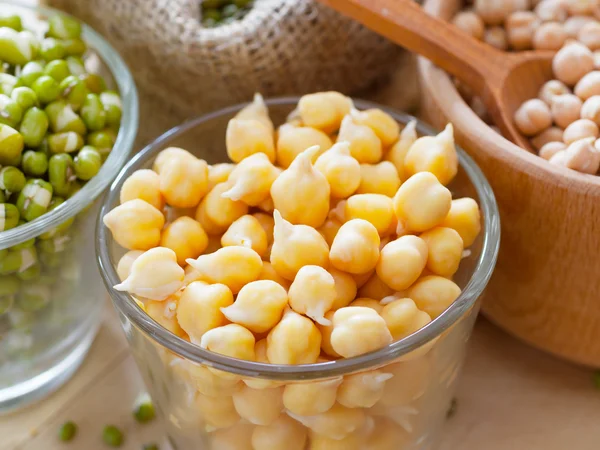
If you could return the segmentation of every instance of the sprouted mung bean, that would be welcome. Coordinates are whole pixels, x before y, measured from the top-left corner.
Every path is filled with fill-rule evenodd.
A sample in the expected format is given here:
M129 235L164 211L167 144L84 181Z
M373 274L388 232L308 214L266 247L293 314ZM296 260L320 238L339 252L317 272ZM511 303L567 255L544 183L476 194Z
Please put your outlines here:
M0 20L0 150L0 242L2 233L36 219L52 211L70 198L89 180L97 174L113 145L120 126L121 106L118 94L108 90L101 76L87 72L84 64L87 48L81 37L81 24L67 15L52 16L33 31L23 30L23 22L18 15L2 14ZM0 292L0 328L18 334L0 341L0 359L19 355L25 358L36 341L26 337L36 320L55 322L68 319L68 312L64 312L62 320L53 310L76 281L77 272L71 271L73 243L69 230L75 219L71 218L53 229L18 245L0 250L0 283L4 285Z
M120 245L128 250L117 265L121 282L114 289L129 292L148 315L176 335L210 351L238 359L275 364L310 364L364 354L384 347L419 330L441 314L462 292L452 278L458 269L466 248L472 244L481 230L479 207L473 198L454 199L446 186L457 175L458 163L451 124L436 137L418 137L413 122L403 129L383 110L356 111L350 98L335 92L323 92L301 97L297 115L281 126L278 141L261 95L229 122L225 147L236 165L209 165L182 148L169 147L157 155L152 170L136 170L124 184L119 205L105 215L104 222ZM366 414L403 394L412 399L411 389L390 388L393 395L386 395L386 385L394 379L392 368L335 379L301 384L239 378L210 367L199 366L189 370L199 392L193 403L202 417L214 448L250 448L250 438L256 448L303 448L307 438L314 446L329 445L331 440L356 439L368 431ZM412 353L418 371L433 342ZM173 177L192 187L175 195ZM180 203L187 207L184 217L171 214ZM382 427L395 437L404 431L386 425ZM305 149L295 150L294 135ZM242 122L254 124L239 133Z
M204 27L211 28L228 24L241 19L248 13L252 6L253 0L201 0L201 8L202 24Z

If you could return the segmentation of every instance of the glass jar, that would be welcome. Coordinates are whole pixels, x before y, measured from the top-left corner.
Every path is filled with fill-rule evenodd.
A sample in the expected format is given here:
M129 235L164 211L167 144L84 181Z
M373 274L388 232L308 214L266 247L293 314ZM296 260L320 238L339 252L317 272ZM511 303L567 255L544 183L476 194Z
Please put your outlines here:
M106 295L94 258L94 224L100 204L96 199L107 187L129 157L138 128L138 100L134 81L123 60L102 37L84 24L82 36L88 46L84 61L87 71L102 75L111 89L119 90L122 102L122 116L120 129L113 148L98 174L83 186L81 190L55 209L28 223L0 233L0 260L8 256L20 258L20 266L16 271L3 266L0 292L0 413L9 411L38 399L56 389L73 374L85 357L101 322ZM2 1L0 7L3 13L14 13L21 16L24 24L29 30L42 27L42 20L62 12L48 8L22 6Z
M419 331L378 351L351 358L306 365L284 366L237 360L207 351L172 334L149 317L128 294L111 289L120 282L115 265L124 253L99 219L97 231L97 249L102 275L118 312L132 351L157 407L165 422L168 436L175 449L248 450L361 449L378 450L431 449L437 440L454 392L468 340L479 308L479 301L495 265L499 243L499 218L494 196L486 179L468 155L459 149L460 170L449 187L455 197L470 196L479 202L483 221L482 232L465 256L454 280L462 289L462 294L445 312ZM243 105L216 112L185 123L163 135L137 155L121 172L105 199L100 217L119 204L119 193L124 181L136 170L151 167L155 156L167 146L183 147L209 163L226 162L225 131L228 122ZM275 124L281 123L298 102L298 97L268 100L269 112ZM414 118L368 102L354 101L358 108L383 108L403 125ZM431 135L434 131L419 121L417 128L420 135Z

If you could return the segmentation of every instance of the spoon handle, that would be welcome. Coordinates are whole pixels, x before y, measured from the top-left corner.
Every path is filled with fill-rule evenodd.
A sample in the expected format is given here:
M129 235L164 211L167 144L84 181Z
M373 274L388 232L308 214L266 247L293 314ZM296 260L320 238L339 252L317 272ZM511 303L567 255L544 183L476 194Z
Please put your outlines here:
M503 55L498 50L471 37L452 25L429 15L414 0L318 0L337 11L354 19L381 35L402 46L429 59L435 64L466 83L477 92L483 92L484 88L506 70L502 63Z

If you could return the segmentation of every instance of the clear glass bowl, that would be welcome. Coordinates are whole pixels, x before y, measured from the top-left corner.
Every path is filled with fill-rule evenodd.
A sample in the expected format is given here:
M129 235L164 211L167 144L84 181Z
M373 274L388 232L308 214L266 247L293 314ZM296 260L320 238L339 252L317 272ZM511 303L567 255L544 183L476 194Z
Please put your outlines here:
M264 364L233 359L204 350L172 334L144 313L127 293L115 291L112 287L120 282L115 266L124 253L99 219L97 227L97 249L102 275L118 312L136 361L165 422L168 436L175 449L251 450L252 433L256 441L268 433L283 434L286 450L303 450L302 436L307 432L300 421L338 439L351 429L363 437L353 434L344 440L324 442L310 434L311 449L352 450L360 443L353 439L367 439L371 450L430 449L437 439L454 391L466 347L479 306L479 300L495 266L499 243L499 216L493 193L482 173L469 156L459 149L460 170L450 187L454 197L469 196L477 200L481 209L483 225L482 232L463 261L454 279L463 290L461 295L443 314L419 331L378 351L352 358L316 364L291 366ZM103 205L100 217L119 204L119 193L124 181L136 170L151 167L154 159L161 150L170 146L182 147L211 163L226 162L225 133L227 123L243 105L238 105L190 121L164 134L130 161L112 185ZM254 425L269 420L263 416L275 401L275 410L284 387L304 384L308 391L314 387L309 384L325 380L333 380L317 386L318 398L330 395L340 382L355 373L364 373L362 388L369 385L376 391L383 387L383 397L371 408L346 409L338 404L322 417L293 417L300 422L290 421L290 415L282 412L277 422L269 427ZM297 103L298 97L268 100L269 110L275 123L281 123ZM368 102L354 101L359 109L377 107L385 109L404 125L414 118ZM421 135L431 135L434 131L420 122L417 128ZM372 375L375 369L394 376L385 381ZM248 416L242 421L233 407L244 408L244 398ZM285 436L286 426L293 429L299 434ZM285 448L272 443L270 450Z
M56 243L54 257L49 257L42 269L41 276L22 281L14 303L8 312L0 316L0 413L7 412L36 400L56 389L73 374L85 357L100 324L106 294L94 258L94 224L100 204L96 199L107 187L129 157L138 128L138 100L134 81L126 65L113 48L95 31L83 25L83 37L89 49L84 58L87 70L102 75L110 87L119 91L122 99L122 122L114 147L99 173L76 194L56 209L27 224L0 233L0 252L36 238L36 246L56 227L70 220L75 220L63 239ZM35 29L41 26L40 20L63 12L49 8L26 6L0 1L2 13L14 12L22 16L25 28ZM31 303L19 302L19 297L32 294L44 298L43 302Z

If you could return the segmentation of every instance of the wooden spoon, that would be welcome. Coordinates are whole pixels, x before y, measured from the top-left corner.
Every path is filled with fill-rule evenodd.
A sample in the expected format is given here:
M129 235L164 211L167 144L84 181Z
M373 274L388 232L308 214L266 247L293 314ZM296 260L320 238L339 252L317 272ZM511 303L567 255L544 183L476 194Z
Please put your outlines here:
M528 139L519 133L513 122L514 113L523 102L536 96L543 83L552 78L551 62L554 53L549 51L529 51L514 53L502 52L487 44L476 40L451 24L428 15L412 0L318 0L322 3L356 20L379 34L408 49L425 57L463 82L481 97L495 123L506 137L522 147L531 150Z

